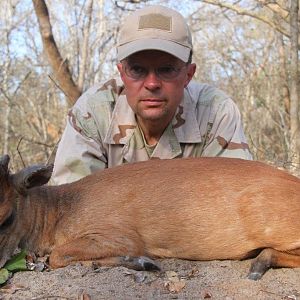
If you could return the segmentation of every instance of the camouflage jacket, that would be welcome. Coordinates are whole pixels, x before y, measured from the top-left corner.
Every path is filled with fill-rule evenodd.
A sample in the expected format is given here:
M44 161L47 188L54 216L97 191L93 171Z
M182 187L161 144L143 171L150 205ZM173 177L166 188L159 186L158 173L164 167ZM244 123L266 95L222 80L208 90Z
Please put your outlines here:
M94 86L81 96L68 115L67 124L57 150L52 179L52 183L60 184L77 180L99 169L108 168L126 163L148 160L153 158L168 159L186 157L214 156L231 157L246 159L252 159L244 134L239 110L233 101L221 91L209 85L191 82L185 90L183 98L172 121L166 129L154 149L146 144L142 133L137 125L135 115L128 104L124 94L122 82L118 79L114 79L105 83Z

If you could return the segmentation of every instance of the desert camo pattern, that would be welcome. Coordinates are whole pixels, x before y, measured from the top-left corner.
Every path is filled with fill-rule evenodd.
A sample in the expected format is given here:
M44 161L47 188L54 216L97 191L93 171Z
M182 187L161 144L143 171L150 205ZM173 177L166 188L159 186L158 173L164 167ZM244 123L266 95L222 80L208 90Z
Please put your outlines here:
M192 82L185 89L183 98L172 121L165 130L156 146L152 147L146 144L144 137L136 121L135 115L127 102L122 81L118 78L110 80L103 84L99 84L91 88L80 97L72 109L68 112L67 124L57 150L52 179L52 184L61 184L75 181L100 169L110 168L126 163L130 163L152 159L170 159L188 157L216 156L223 157L231 157L251 160L252 158L244 133L240 113L232 99L220 90L210 85Z

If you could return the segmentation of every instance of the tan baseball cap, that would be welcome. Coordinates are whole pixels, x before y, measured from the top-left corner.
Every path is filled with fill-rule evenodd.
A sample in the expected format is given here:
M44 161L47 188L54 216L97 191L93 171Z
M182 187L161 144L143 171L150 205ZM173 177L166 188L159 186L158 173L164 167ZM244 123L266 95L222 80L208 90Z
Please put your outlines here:
M152 6L148 6L136 11L127 17L121 29L117 49L117 55L119 62L134 53L145 50L158 50L166 52L176 57L185 62L188 61L192 47L192 40L189 28L185 20L181 14L174 10L160 5L156 5Z

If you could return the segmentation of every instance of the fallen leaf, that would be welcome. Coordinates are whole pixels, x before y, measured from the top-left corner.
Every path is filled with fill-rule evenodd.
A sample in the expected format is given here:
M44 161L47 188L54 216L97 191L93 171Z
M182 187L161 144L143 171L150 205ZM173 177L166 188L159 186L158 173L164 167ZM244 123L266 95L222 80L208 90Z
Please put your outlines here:
M168 290L169 292L174 293L179 293L185 286L186 285L185 280L179 278L178 274L176 272L172 271L166 271L166 274L167 280L164 285Z
M34 263L36 260L36 255L33 253L27 253L26 258L27 264L29 262L30 263Z
M206 291L205 290L203 297L204 299L208 299L212 298L212 294L210 292Z
M27 260L27 268L29 271L33 271L35 268L35 263L31 262L28 262Z
M92 299L90 295L84 292L83 292L79 294L78 299L79 300L91 300Z
M289 295L285 297L285 299L296 300L297 299L296 295Z
M27 265L27 270L39 272L41 272L47 268L47 264L46 266L45 263L41 262L35 262L37 263L32 262L28 262L27 260L26 267Z
M47 254L41 257L38 257L38 262L42 262L46 265L47 264L49 260L49 256L51 255Z
M166 272L166 276L168 280L174 282L178 282L179 280L178 274L176 272L172 271L166 271L165 274Z
M198 269L193 269L188 273L187 278L190 279L196 277L198 277L200 272Z
M8 284L4 286L0 289L2 293L13 294L18 291L21 290L27 290L28 288L21 285L9 284Z
M133 271L126 270L126 272L125 270L123 274L126 276L129 276L134 275Z
M186 284L184 280L178 280L180 281L176 282L169 281L165 283L165 287L167 288L169 292L174 293L178 293L184 288Z

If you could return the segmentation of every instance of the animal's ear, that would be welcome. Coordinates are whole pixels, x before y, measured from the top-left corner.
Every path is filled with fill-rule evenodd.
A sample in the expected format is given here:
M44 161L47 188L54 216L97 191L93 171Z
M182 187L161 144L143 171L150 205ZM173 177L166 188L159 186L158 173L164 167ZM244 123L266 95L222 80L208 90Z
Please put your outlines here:
M40 186L46 184L50 179L52 174L53 166L52 164L47 166L39 165L35 165L28 167L27 167L15 174L11 175L12 182L15 188L22 194L26 194L27 190L33 187Z

